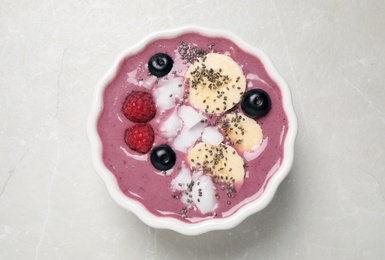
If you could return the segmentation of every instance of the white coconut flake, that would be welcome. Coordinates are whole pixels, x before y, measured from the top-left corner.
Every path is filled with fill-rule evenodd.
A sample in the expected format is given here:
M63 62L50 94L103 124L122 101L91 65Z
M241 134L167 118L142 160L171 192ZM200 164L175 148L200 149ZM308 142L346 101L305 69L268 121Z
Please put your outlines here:
M184 92L183 83L183 79L181 78L175 78L170 80L164 81L159 82L159 87L154 90L154 96L156 105L163 111L167 110L171 108L175 107L177 99L181 99L183 96Z
M175 138L177 135L178 131L182 128L183 124L181 119L178 117L176 109L170 114L170 116L166 119L164 120L160 127L160 130L163 136L167 138Z
M222 142L224 138L222 134L217 128L213 127L206 127L203 132L202 135L202 141L209 144L216 146L217 146Z
M181 198L182 203L183 203L190 206L190 205L193 206L193 201L190 197L190 192L183 192Z
M126 76L127 74L127 82L129 83L138 85L138 80L136 79L137 69L136 69L132 71L127 73Z
M186 152L188 148L189 148L196 142L198 138L200 138L206 124L202 123L197 123L194 127L190 128L184 127L180 133L175 139L174 141L174 145L175 149L182 152Z
M183 78L175 78L165 81L160 81L159 84L160 88L164 88L166 89L168 94L173 96L174 97L178 98L182 98L184 93L183 82Z
M151 89L157 80L157 77L153 76L151 76L146 79L147 80L142 81L138 81L138 83L141 87L142 86L147 89Z
M169 109L175 107L176 101L175 103L175 98L172 96L171 96L165 92L163 88L159 88L154 91L155 102L158 108L160 108L161 111L164 111Z
M175 178L171 183L171 186L172 190L176 191L177 190L182 191L187 190L188 186L191 182L192 178L191 177L190 170L183 164L182 164L178 174Z
M210 177L206 175L201 175L194 183L193 187L192 188L192 198L194 202L195 205L202 214L213 212L217 204L217 201L215 195L216 191L213 183Z
M189 106L182 105L179 109L178 113L179 117L183 120L185 127L190 128L194 127L197 123L201 122L201 121L206 119L206 117L199 112L197 111L193 108Z

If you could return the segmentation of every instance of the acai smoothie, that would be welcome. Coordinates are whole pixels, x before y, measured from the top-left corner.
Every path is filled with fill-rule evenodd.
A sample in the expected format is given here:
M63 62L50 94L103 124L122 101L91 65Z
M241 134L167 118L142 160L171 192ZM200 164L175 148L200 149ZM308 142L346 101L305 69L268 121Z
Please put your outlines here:
M138 201L150 212L159 217L172 217L184 222L194 223L213 218L226 218L233 214L243 206L255 200L261 195L270 179L279 168L283 160L284 142L288 127L287 117L284 111L280 89L267 72L262 62L255 56L243 50L229 39L208 37L197 33L186 33L177 37L154 40L138 52L129 55L121 61L117 72L105 89L103 97L103 107L98 120L97 128L102 143L104 164L115 176L121 190L127 197Z

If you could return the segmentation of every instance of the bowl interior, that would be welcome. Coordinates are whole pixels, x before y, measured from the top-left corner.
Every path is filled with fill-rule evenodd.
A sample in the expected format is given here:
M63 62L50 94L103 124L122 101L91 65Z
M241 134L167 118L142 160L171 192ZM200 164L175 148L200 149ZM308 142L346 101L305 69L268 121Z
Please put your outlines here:
M220 230L232 228L237 225L247 217L261 210L269 204L273 197L279 185L289 172L293 162L294 148L294 144L297 132L297 122L292 103L290 90L287 84L277 71L269 57L261 50L245 42L237 36L227 31L215 29L210 29L197 26L188 26L182 28L166 31L158 32L147 37L136 45L124 51L116 60L114 65L102 80L95 91L92 107L87 126L88 134L91 145L92 155L92 161L97 172L104 181L113 199L121 206L127 209L136 215L145 223L150 226L155 228L170 229L186 235L195 235L214 230ZM186 33L198 33L210 37L222 37L230 40L236 44L245 51L259 58L263 63L268 74L276 83L281 91L283 108L286 114L288 122L288 127L284 141L283 159L279 166L266 180L265 187L258 196L257 199L253 200L239 208L234 214L224 218L214 218L195 223L187 223L171 217L158 217L151 213L140 203L136 200L131 199L122 192L114 175L105 165L103 161L103 150L102 143L97 128L98 119L103 108L103 96L106 88L116 74L123 59L140 51L151 42L159 39L163 39L173 38Z

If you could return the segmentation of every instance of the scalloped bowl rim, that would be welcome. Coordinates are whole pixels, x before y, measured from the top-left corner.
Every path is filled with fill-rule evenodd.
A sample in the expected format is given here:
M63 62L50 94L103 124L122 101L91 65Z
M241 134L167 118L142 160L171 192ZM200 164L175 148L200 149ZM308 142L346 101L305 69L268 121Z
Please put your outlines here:
M123 51L116 59L113 66L103 78L98 85L94 93L93 101L87 124L87 130L91 148L92 161L95 169L106 185L110 194L117 204L133 213L147 225L154 228L173 230L179 233L187 235L196 235L215 230L223 230L232 228L236 226L249 216L263 209L270 203L274 196L279 185L287 175L292 167L294 156L294 145L298 129L298 125L291 98L291 93L287 84L278 72L269 57L262 50L249 44L234 34L225 30L208 28L194 25L190 25L171 30L159 31L148 36L134 46ZM259 58L265 66L269 75L277 84L281 91L284 110L288 118L288 131L284 143L284 157L279 169L275 172L266 185L264 190L259 198L243 206L233 214L225 218L210 219L195 223L186 223L171 217L158 217L149 212L141 203L126 196L121 191L114 175L106 167L103 162L102 155L102 144L97 131L97 122L103 107L103 98L104 90L108 84L116 75L119 65L123 58L136 53L141 50L149 43L160 38L173 38L185 33L190 33L195 32L210 37L221 37L229 39L245 51Z

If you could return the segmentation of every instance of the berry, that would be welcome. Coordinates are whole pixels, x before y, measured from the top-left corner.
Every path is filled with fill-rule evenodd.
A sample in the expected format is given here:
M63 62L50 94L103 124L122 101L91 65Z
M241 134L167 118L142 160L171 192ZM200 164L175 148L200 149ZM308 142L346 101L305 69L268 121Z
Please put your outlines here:
M171 57L169 55L161 53L160 53L153 55L150 59L148 63L148 68L151 74L157 77L162 77L168 74L171 70L173 66L173 61Z
M259 118L265 116L269 111L271 107L271 101L269 96L264 90L260 89L253 89L248 91L247 91L243 98L242 99L241 103L241 107L243 111L248 117L253 118Z
M176 161L176 155L172 148L166 144L163 144L153 149L150 156L151 162L156 169L164 171L171 169L174 165Z
M123 114L130 120L133 122L138 122L142 123L147 122L152 119L155 115L156 111L155 103L152 95L146 92L136 91L132 91L126 98L123 104L122 109Z
M129 128L125 131L125 135L124 138L127 145L133 150L140 153L144 154L148 152L151 148L153 144L154 140L154 132L152 128L149 124L141 123L139 123Z

